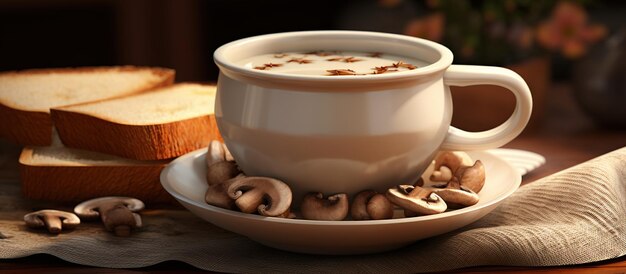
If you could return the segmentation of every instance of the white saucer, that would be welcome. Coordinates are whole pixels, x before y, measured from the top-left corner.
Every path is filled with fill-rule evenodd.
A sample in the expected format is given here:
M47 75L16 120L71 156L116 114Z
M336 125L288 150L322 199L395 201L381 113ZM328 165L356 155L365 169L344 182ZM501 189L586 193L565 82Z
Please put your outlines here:
M516 149L500 148L487 150L488 152L504 160L510 164L517 169L521 176L523 176L528 173L532 171L545 163L546 161L545 157L539 154L529 151Z
M289 251L318 254L359 254L379 252L395 249L412 243L418 240L445 233L472 223L490 212L501 202L518 188L521 182L521 177L517 171L503 160L487 152L468 152L473 159L479 159L484 163L486 170L486 183L480 194L480 202L476 205L435 215L385 220L355 221L320 221L266 217L227 210L209 205L204 202L204 196L207 186L205 179L206 169L204 159L207 149L202 149L191 152L176 159L161 172L161 182L164 188L185 207L201 218L227 230L246 236L255 241L268 246Z

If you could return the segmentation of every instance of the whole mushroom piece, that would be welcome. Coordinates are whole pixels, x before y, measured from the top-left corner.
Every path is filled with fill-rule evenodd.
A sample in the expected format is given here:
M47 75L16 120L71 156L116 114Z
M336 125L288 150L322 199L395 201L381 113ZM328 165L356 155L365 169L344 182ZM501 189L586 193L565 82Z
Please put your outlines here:
M68 229L74 228L80 224L80 220L79 217L72 213L63 211L55 210L40 210L33 212L29 213L24 216L24 220L27 226L34 228L46 227L49 232L53 234L59 234L63 228Z
M206 156L207 172L206 177L208 185L208 188L205 194L205 201L211 205L227 209L236 209L235 202L228 194L228 188L233 178L241 178L245 177L240 171L230 152L224 144L216 140L210 142Z
M300 208L302 216L306 219L313 220L320 220L337 221L345 219L349 212L349 204L347 195L344 193L336 194L326 197L325 199L322 193L307 193L303 199Z
M461 167L456 171L454 176L458 178L460 185L469 189L476 193L480 192L484 185L486 179L485 174L485 169L483 164L479 159L471 166L465 166Z
M135 212L142 210L145 206L143 202L137 199L126 197L103 197L101 198L92 199L81 203L74 208L75 213L82 218L89 219L100 217L105 227L108 231L112 231L118 236L129 236L132 229L138 228L142 226L141 216Z
M389 219L393 217L393 205L384 194L380 194L373 190L366 190L357 194L353 200L350 209L351 216L353 220L372 220Z
M434 181L446 182L450 180L454 174L460 167L472 165L472 160L468 154L464 152L460 151L439 151L434 160L434 169L430 179Z
M235 177L241 173L235 161L225 145L219 141L214 140L209 143L206 159L207 171L206 179L210 186L218 184Z

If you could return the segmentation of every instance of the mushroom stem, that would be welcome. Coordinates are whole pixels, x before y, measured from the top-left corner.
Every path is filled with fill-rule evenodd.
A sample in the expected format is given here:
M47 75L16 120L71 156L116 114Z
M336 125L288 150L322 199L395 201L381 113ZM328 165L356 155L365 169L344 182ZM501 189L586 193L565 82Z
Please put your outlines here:
M431 181L435 181L439 182L443 181L444 182L450 180L452 177L452 173L451 169L445 166L441 166L438 170L434 170L431 175L430 178Z
M233 197L235 201L236 206L244 213L253 213L259 211L259 207L263 202L265 194L264 191L256 188L245 191L238 190Z
M115 205L107 205L100 207L100 213L101 219L105 226L108 231L112 231L118 236L129 236L130 234L131 228L140 227L141 223L137 224L135 214L131 211L125 206L121 204L117 204Z
M49 232L54 234L58 234L61 232L62 228L62 223L61 219L57 216L45 215L43 215L43 220L46 225Z

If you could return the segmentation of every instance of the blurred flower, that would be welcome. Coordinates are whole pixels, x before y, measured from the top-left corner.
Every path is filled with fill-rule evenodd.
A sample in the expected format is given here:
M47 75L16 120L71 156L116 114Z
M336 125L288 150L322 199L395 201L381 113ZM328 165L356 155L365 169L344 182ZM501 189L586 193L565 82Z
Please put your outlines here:
M461 49L460 53L463 57L467 58L471 57L475 54L475 50L473 46L469 43L465 43Z
M435 8L435 7L439 6L439 1L437 0L426 0L426 4L431 8Z
M515 45L521 49L526 50L530 49L533 44L533 39L534 33L532 29L528 26L522 23L515 23L511 28L508 34L508 40L510 43Z
M606 35L606 30L604 26L596 24L588 24L586 12L581 6L570 2L559 2L555 8L550 18L539 25L537 32L537 39L540 44L550 50L560 50L564 56L571 58L577 58L584 54L588 45L599 40Z
M576 58L584 54L589 46L604 37L607 31L604 26L589 23L583 4L589 4L592 0L544 0L540 1L524 0L484 0L480 1L440 0L425 0L422 7L431 13L409 21L404 30L405 34L440 42L447 46L454 52L459 54L459 61L473 63L506 65L544 54L548 51L561 53L565 58Z
M443 35L445 18L443 14L439 13L434 13L425 17L416 19L410 21L405 28L404 34L411 36L418 37L434 41L441 41Z
M515 11L517 7L517 3L513 0L506 0L505 3L505 7L506 11L510 13Z

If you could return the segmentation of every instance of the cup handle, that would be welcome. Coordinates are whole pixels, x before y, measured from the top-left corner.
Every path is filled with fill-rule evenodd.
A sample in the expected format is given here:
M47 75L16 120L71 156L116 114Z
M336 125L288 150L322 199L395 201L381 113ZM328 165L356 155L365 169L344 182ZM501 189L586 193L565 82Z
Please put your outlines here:
M499 147L507 143L520 134L528 122L532 111L532 97L529 89L523 78L516 73L506 68L486 66L460 65L452 65L444 72L444 83L446 87L451 86L488 85L495 85L503 87L510 91L515 95L516 101L515 109L510 117L502 124L492 129L478 132L469 132L450 126L446 137L440 149L445 150L479 150Z

